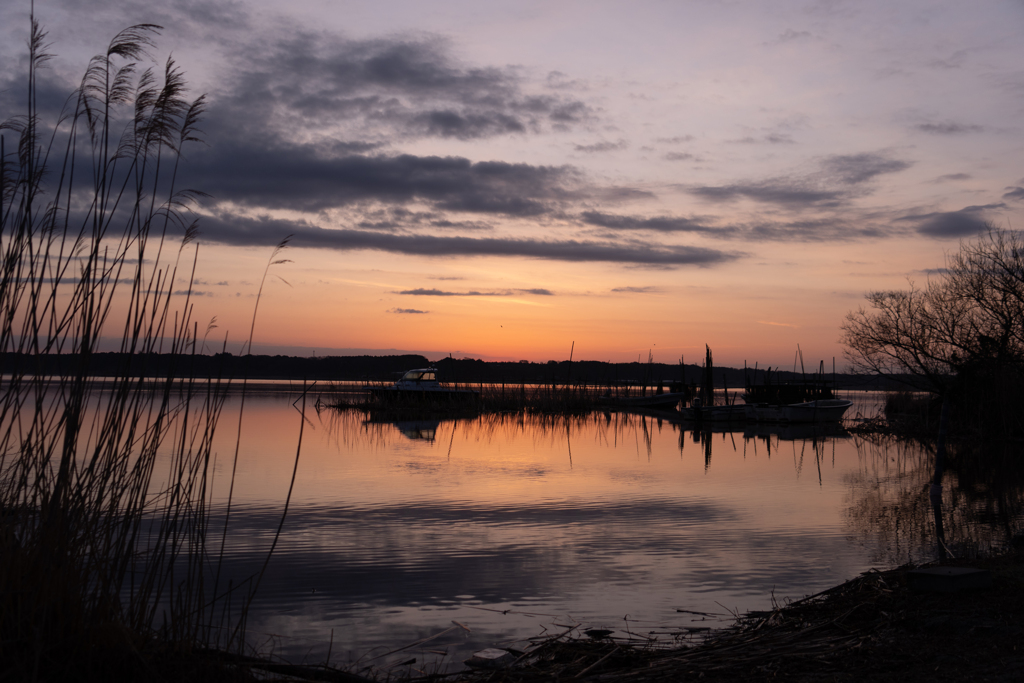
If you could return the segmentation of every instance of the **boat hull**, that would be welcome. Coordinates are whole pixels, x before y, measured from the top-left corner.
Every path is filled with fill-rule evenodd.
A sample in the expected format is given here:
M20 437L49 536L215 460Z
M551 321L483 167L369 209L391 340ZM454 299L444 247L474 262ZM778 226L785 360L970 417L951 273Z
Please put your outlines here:
M823 422L833 422L841 420L847 409L852 405L852 401L841 399L822 399L814 401L780 406L752 404L746 405L746 420L760 422L818 423Z

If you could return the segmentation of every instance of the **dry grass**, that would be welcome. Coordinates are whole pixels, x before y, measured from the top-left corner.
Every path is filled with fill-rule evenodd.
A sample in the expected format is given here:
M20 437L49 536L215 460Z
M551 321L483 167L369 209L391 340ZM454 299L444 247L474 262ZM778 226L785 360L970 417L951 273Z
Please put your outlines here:
M221 416L226 382L197 382L188 365L209 332L192 320L191 290L174 292L180 278L192 282L198 251L189 206L200 194L176 185L181 148L195 141L205 99L186 100L184 77L169 59L161 73L140 66L160 27L140 24L118 33L105 52L92 59L78 89L59 116L36 107L37 74L49 57L44 33L33 18L29 46L27 111L0 124L0 352L71 355L74 369L61 376L44 376L22 366L0 369L0 680L134 680L155 675L155 661L186 654L199 644L239 650L244 644L245 610L260 577L230 583L218 573L224 530L211 528L212 439ZM142 380L125 368L100 386L90 380L91 359L103 343L127 354L173 353L183 360L157 381ZM184 234L176 244L169 234Z

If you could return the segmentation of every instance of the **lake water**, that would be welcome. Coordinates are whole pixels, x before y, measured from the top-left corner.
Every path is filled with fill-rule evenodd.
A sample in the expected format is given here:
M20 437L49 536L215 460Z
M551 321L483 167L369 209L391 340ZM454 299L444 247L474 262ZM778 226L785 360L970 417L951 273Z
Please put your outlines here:
M823 590L868 570L936 557L936 520L927 494L934 458L919 448L851 436L840 429L817 433L799 430L702 432L665 420L629 414L595 414L583 419L498 417L432 422L368 423L362 413L308 410L299 450L300 415L295 394L280 391L248 396L243 419L226 569L240 577L258 568L275 532L299 449L294 492L282 536L256 600L249 625L252 644L294 662L331 662L389 667L416 658L416 665L457 667L476 649L510 644L577 624L671 640L701 628L730 623L732 612L762 609ZM999 520L987 518L947 472L941 519L946 546L967 554L1005 545L1020 529L1020 504L1002 502ZM231 398L222 417L216 477L222 497L231 467L239 399ZM859 396L852 414L877 412L877 396ZM434 636L417 647L388 652Z

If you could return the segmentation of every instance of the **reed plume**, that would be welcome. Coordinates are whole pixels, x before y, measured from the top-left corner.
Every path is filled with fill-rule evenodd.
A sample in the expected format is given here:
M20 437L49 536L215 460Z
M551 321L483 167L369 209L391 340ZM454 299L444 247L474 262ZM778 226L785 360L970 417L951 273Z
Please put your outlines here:
M132 678L145 674L153 647L184 654L196 647L242 648L244 613L225 626L223 596L212 594L218 559L211 512L212 440L224 403L226 384L217 378L202 382L191 374L189 359L202 350L190 292L199 252L193 206L202 193L177 186L182 149L199 141L205 98L188 99L185 77L171 59L160 72L140 68L162 27L143 23L121 31L90 63L79 86L58 115L38 108L39 71L50 57L45 34L33 16L31 24L26 112L0 123L0 411L0 680ZM99 384L92 376L92 360L101 347L125 353L123 367ZM153 353L172 353L171 371L149 380L144 358ZM61 372L44 376L32 360L59 353ZM187 276L189 285L181 295L174 284ZM233 603L247 605L250 595Z

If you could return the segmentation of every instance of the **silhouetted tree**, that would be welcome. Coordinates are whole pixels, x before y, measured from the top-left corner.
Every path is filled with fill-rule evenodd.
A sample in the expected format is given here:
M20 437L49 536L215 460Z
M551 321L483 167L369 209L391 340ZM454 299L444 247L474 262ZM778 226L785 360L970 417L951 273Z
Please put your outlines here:
M995 420L1001 427L1018 428L1021 420L1014 406L1020 404L1020 380L1024 373L1024 237L1018 232L990 227L988 233L973 241L962 242L958 252L947 257L945 270L921 287L910 281L909 289L871 292L866 297L870 305L849 313L842 327L845 355L855 370L897 378L915 389L951 396L961 408L976 414L977 419L989 426Z

